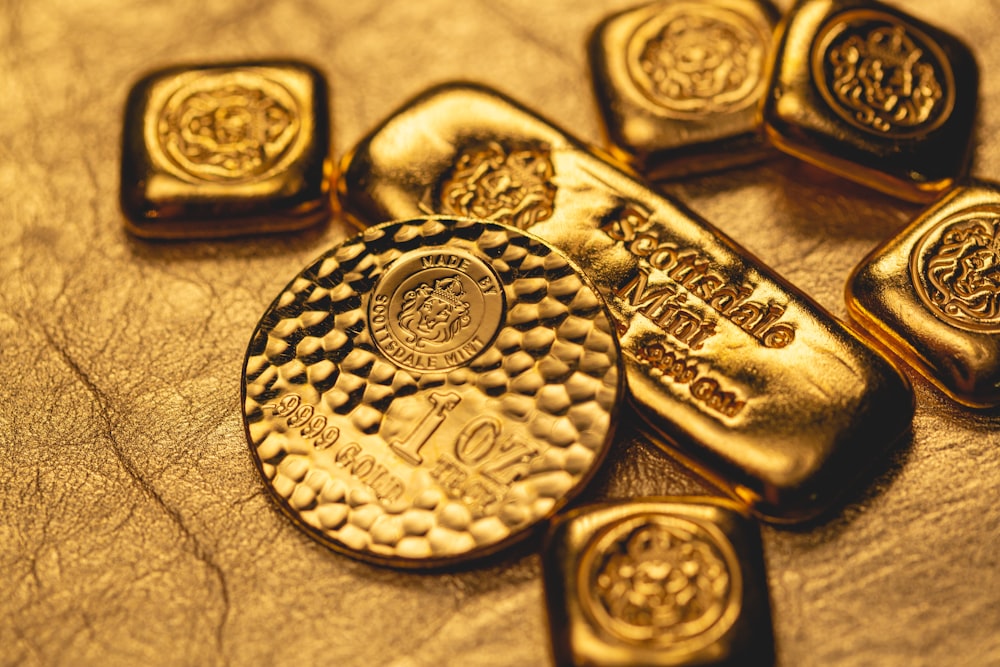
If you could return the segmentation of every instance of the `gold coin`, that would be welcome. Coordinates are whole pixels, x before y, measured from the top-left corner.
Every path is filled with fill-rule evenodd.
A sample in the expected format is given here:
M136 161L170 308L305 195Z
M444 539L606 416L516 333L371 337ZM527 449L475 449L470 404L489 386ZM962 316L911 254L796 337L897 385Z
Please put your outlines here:
M563 255L539 239L502 224L432 217L376 226L324 254L294 278L265 313L251 339L244 366L243 391L245 424L253 459L281 508L311 536L336 550L365 560L402 567L430 567L490 554L527 535L535 524L553 514L584 486L602 461L612 433L622 387L619 349L607 309L591 283Z

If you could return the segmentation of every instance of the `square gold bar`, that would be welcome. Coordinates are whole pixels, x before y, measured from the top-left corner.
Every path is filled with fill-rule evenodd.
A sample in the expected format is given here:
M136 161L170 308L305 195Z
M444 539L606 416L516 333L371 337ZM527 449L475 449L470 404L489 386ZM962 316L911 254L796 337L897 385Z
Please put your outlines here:
M332 172L327 85L320 71L306 64L290 60L173 67L152 72L137 82L129 94L125 111L121 173L121 206L126 218L126 229L140 237L166 239L221 237L302 229L327 219L331 210L330 180Z
M763 120L768 138L780 149L844 177L906 200L930 202L966 174L971 156L972 134L977 100L978 70L972 51L956 38L883 3L864 0L800 0L779 24L768 94L764 97Z
M855 271L848 285L848 307L850 315L953 399L970 407L1000 406L1000 184L978 182L957 188L919 216L902 232L873 251Z
M766 70L778 12L768 0L666 0L620 12L599 23L592 36L589 51L595 90L612 153L651 179L660 179L705 172L753 162L773 153L761 132L757 110L766 86Z
M912 389L895 367L826 311L704 220L654 191L546 121L493 90L454 83L426 91L375 129L345 158L339 188L344 211L359 222L371 223L437 213L493 220L528 230L562 250L592 278L616 320L631 398L654 438L671 442L672 452L771 520L790 522L810 518L825 509L909 427L913 412Z
M767 581L758 527L733 502L712 498L647 498L625 503L603 504L583 508L554 520L543 551L543 569L552 649L557 666L627 667L642 665L655 667L765 665L774 663L774 646Z

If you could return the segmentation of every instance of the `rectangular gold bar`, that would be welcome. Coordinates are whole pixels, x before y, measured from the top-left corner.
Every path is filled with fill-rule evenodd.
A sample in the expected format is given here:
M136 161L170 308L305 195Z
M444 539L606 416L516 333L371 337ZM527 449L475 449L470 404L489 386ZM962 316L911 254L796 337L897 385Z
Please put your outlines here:
M544 120L497 93L481 87L457 84L429 90L380 125L345 158L340 196L346 212L365 223L439 213L500 221L530 231L561 249L594 279L617 321L631 397L652 432L669 440L680 456L751 505L756 513L773 521L795 522L819 514L909 426L914 410L910 386L894 366L823 309L705 221L644 185Z
M153 72L140 79L129 93L124 120L120 200L127 230L140 237L162 239L222 237L302 229L328 219L331 212L330 180L332 175L327 84L319 71L304 63L285 60L171 67Z
M1000 406L1000 184L977 182L955 189L915 219L905 230L873 251L856 270L848 285L848 309L851 316L957 402L973 407Z
M585 506L553 520L542 555L550 635L555 663L563 667L587 666L604 667L709 665L722 666L774 664L774 645L766 574L758 526L734 502L716 498L666 497Z

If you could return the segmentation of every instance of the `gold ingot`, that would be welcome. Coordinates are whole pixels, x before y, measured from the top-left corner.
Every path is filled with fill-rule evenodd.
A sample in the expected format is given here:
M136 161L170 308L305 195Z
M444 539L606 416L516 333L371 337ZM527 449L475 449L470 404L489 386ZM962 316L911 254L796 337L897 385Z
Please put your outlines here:
M146 75L131 89L125 111L121 173L121 204L128 230L140 237L170 239L220 237L301 229L327 219L331 213L330 178L332 173L327 85L321 73L307 64L290 61L274 61L169 68Z
M760 160L771 152L760 129L757 110L766 85L766 68L778 12L768 0L667 0L621 12L604 20L595 30L590 43L590 57L595 89L612 153L652 179L665 178L709 171Z
M848 310L854 318L948 395L966 406L985 407L1000 405L1000 185L982 182L956 188L920 216L897 236L873 251L857 268L848 285Z
M542 555L549 625L555 662L562 667L588 666L601 667L712 665L773 665L774 647L766 574L759 529L734 503L719 498L648 498L586 507L554 520Z
M492 90L456 83L429 90L379 126L345 158L340 185L342 206L356 221L372 223L434 212L495 220L529 230L567 253L595 282L617 321L631 396L651 433L671 442L673 452L772 521L800 521L823 511L909 427L913 413L912 388L891 363L818 305L708 223L651 189L552 125Z
M780 149L844 177L907 200L927 202L941 195L966 173L971 156L972 134L977 99L978 69L971 51L958 39L889 6L866 0L800 0L779 25L768 94L764 97L763 118L767 136Z
M612 320L594 287L567 258L539 239L497 223L441 218L425 218L373 227L325 253L296 276L266 312L253 335L244 366L244 419L253 459L277 503L306 533L333 549L367 561L405 568L434 567L488 555L528 535L582 489L603 461L613 433L624 383Z

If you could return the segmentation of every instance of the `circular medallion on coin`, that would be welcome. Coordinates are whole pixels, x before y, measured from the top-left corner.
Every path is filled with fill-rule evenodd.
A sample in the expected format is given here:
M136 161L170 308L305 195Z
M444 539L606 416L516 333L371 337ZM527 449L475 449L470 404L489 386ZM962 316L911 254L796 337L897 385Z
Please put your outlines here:
M622 387L619 351L609 314L592 284L560 253L533 236L499 224L460 219L430 218L378 225L326 253L300 273L270 306L253 334L245 362L243 387L245 425L255 463L282 509L316 539L337 550L362 559L399 567L432 567L490 554L526 535L535 524L553 514L584 486L603 458L610 439Z

